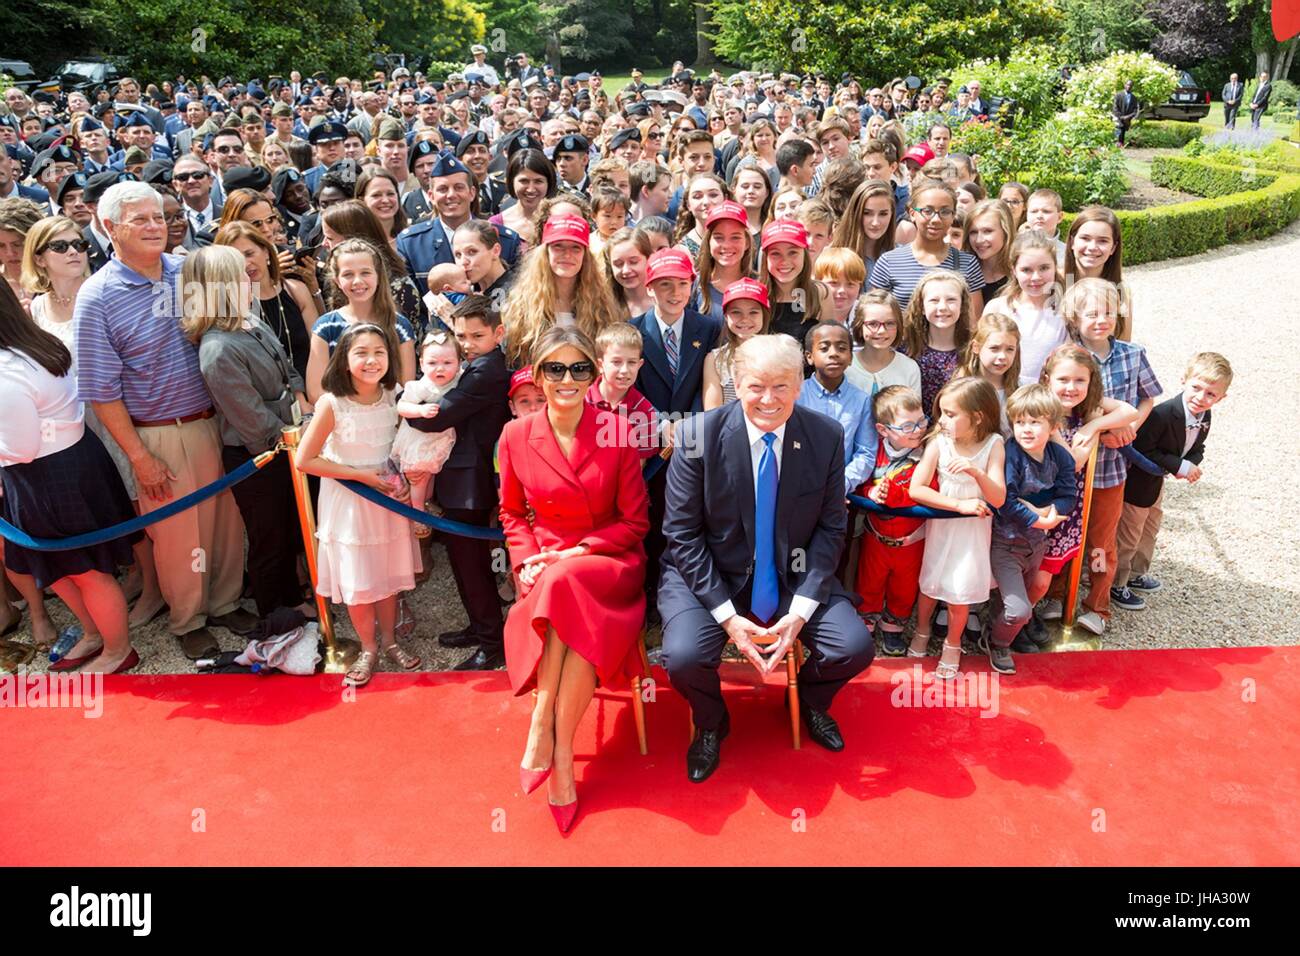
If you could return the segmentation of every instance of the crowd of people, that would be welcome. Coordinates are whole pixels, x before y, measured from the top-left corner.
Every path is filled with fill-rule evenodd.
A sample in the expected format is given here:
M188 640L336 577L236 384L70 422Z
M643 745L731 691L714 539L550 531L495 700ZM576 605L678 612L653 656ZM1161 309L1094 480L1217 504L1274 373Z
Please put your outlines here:
M33 537L68 538L153 511L276 448L283 428L306 422L295 463L314 479L319 593L346 606L363 648L345 679L363 686L382 661L416 669L407 594L427 577L429 530L345 489L348 478L464 526L500 527L508 541L508 574L487 538L440 532L468 626L438 635L442 645L471 651L458 670L506 669L516 692L537 691L520 777L526 791L551 778L550 803L563 830L576 812L572 738L597 683L615 688L642 672L642 628L662 624L664 667L693 710L690 780L711 775L730 726L717 672L727 642L765 673L801 647L800 715L816 743L842 750L831 699L876 653L925 658L939 635L937 676L958 677L963 654L984 653L999 674L1015 673L1015 655L1051 649L1047 622L1061 617L1071 561L1090 555L1078 627L1101 636L1114 607L1136 611L1162 586L1152 571L1164 476L1196 482L1212 412L1233 377L1224 356L1189 350L1182 391L1167 400L1141 345L1141 309L1124 286L1121 225L1110 208L1082 208L1063 237L1061 196L1034 183L984 184L975 157L951 151L954 129L995 112L978 82L866 86L853 76L697 75L680 67L665 82L606 90L599 72L561 78L526 61L503 83L477 46L464 71L437 82L403 69L364 80L325 76L139 84L36 102L10 88L0 126L0 373L6 401L0 431L4 518ZM120 673L141 659L130 635L160 614L192 660L219 650L211 627L237 634L315 615L285 454L229 490L134 534L92 546L45 552L6 541L4 564L39 646L55 640L44 591L51 587L82 624L83 636L53 668ZM954 515L928 519L848 507L851 494L894 509L922 505ZM1088 525L1081 522L1088 462L1095 456ZM23 612L3 601L6 631Z

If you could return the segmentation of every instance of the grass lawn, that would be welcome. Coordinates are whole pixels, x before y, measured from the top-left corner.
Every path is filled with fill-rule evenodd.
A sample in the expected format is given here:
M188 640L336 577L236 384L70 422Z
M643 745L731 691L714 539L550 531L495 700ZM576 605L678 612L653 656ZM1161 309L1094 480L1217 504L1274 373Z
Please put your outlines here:
M1223 131L1224 123L1222 103L1216 102L1211 105L1211 112L1200 121L1200 125L1206 128L1206 136ZM1279 136L1286 136L1293 133L1295 128L1295 123L1280 123L1266 114L1261 121L1261 129L1272 132ZM1238 131L1250 129L1250 112L1244 108L1238 112L1235 129Z

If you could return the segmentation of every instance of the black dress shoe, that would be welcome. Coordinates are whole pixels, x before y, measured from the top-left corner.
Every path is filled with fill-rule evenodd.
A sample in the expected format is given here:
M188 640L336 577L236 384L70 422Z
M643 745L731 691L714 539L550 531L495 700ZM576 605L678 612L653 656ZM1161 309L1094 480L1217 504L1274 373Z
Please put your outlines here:
M439 644L444 647L457 649L477 646L480 642L478 637L468 626L459 630L440 633L437 639Z
M808 737L828 750L838 752L844 750L844 742L837 723L827 712L813 709L809 707L800 707L801 716L808 729Z
M256 615L237 607L228 613L220 616L208 616L207 625L225 629L235 634L242 636L249 634L258 626L260 620Z
M688 779L695 783L704 782L716 769L720 760L720 744L729 733L729 715L724 717L723 721L717 730L711 731L698 729L687 753L687 765Z
M505 659L502 653L496 651L488 652L481 648L464 661L454 667L454 671L478 671L502 669L505 665Z

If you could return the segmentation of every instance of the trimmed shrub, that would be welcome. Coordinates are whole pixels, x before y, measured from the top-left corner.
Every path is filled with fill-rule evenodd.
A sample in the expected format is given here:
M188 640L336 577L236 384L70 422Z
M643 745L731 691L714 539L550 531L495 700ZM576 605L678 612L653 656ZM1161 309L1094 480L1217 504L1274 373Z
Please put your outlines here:
M1156 156L1151 163L1151 179L1155 184L1208 198L1214 198L1266 187L1272 184L1283 174L1279 172L1209 161L1196 158L1173 156Z
M1182 148L1188 143L1199 139L1206 130L1197 123L1152 120L1135 122L1128 131L1126 141L1131 148Z

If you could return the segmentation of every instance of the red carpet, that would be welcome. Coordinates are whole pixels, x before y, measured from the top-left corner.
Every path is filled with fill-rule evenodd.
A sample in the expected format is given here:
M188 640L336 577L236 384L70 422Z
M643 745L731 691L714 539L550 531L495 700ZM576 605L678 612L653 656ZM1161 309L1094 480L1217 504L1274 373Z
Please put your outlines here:
M108 678L101 719L70 709L0 709L1 865L538 864L912 864L1271 865L1300 863L1297 752L1300 730L1300 649L1288 647L1060 654L1022 659L1020 674L1000 681L997 717L981 718L976 709L891 707L891 675L912 671L905 661L879 662L841 694L834 707L849 746L838 756L809 743L793 752L777 682L757 692L748 665L728 669L733 728L718 772L702 786L685 781L686 709L659 673L658 701L647 705L651 755L639 756L627 696L598 694L579 734L579 785L584 808L567 840L555 832L542 791L522 797L516 771L526 732L528 699L509 696L504 675L380 675L351 702L341 700L339 678L209 676ZM987 664L968 660L967 669L987 673Z

